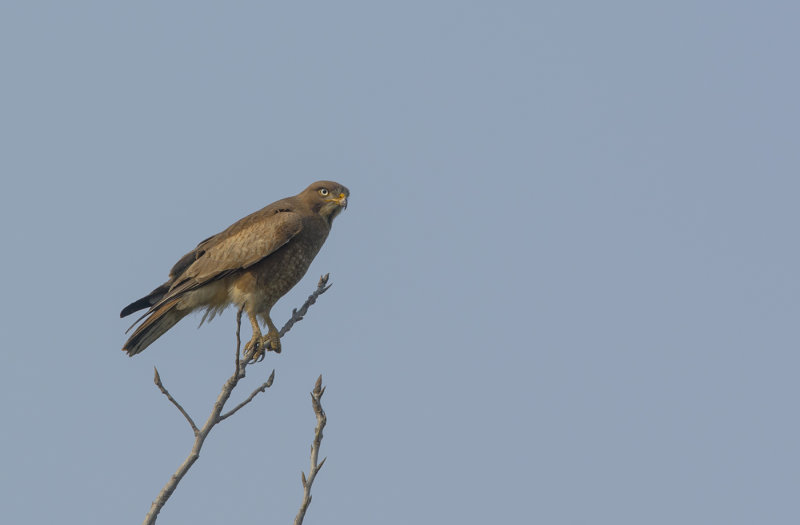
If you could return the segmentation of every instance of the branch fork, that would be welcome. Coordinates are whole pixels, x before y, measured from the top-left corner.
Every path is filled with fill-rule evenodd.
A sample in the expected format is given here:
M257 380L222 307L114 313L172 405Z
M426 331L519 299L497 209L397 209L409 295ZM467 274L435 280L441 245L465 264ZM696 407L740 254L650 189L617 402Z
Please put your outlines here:
M159 513L190 468L198 458L204 442L209 433L217 424L231 416L248 404L260 393L264 392L273 384L275 373L274 369L268 379L257 388L246 398L232 409L224 413L223 409L240 379L244 378L246 367L253 362L242 358L240 332L243 307L237 311L236 322L236 339L235 368L233 373L225 382L214 404L210 415L202 427L198 427L186 410L176 401L163 384L158 370L154 368L154 383L168 400L178 409L190 426L195 437L191 452L158 494L144 520L143 525L151 525L155 523ZM315 445L318 454L325 417L319 401L324 391L320 376L312 393L312 401L318 421L314 444L312 448L312 467L308 481L303 473L304 497L301 512L303 516L311 499L310 493L311 483L324 462L316 463ZM329 273L320 278L316 289L307 299L300 309L293 309L292 315L279 332L281 337L290 330L295 323L303 319L310 306L314 304L319 296L331 287L328 283ZM302 523L302 517L299 512L298 517L300 521L295 520L296 525ZM323 419L320 425L320 414Z

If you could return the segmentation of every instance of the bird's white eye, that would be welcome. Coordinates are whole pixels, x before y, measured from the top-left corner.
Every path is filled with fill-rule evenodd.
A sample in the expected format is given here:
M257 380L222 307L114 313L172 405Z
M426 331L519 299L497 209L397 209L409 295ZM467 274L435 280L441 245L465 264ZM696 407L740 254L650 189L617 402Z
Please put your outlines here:
M329 192L327 189L323 188L321 189L319 189L319 191L320 195L325 196L326 196L330 193Z

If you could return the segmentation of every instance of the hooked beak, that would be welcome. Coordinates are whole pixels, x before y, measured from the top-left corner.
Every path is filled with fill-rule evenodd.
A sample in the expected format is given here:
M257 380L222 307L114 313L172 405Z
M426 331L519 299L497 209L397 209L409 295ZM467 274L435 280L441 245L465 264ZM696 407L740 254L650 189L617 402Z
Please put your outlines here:
M330 201L334 202L343 208L347 209L347 195L344 193L340 193L338 197L336 198L330 199Z

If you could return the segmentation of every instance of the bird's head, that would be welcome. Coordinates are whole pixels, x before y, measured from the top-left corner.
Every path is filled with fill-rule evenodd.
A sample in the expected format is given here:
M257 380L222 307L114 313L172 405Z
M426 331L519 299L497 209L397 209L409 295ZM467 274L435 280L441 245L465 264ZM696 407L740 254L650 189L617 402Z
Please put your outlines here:
M306 202L308 202L313 210L327 220L330 225L333 220L341 211L347 207L348 198L350 193L346 187L338 183L331 181L319 181L312 184L303 191L300 195Z

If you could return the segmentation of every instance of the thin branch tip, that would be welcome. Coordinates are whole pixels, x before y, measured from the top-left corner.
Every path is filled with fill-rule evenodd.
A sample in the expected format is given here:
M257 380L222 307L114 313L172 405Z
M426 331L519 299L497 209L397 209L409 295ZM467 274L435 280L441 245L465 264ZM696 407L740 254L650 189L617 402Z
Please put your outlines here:
M323 437L323 430L326 424L327 419L321 404L321 398L325 389L322 385L322 375L320 375L316 381L313 390L310 394L313 409L316 417L317 423L314 433L314 438L311 444L310 451L310 468L308 478L306 478L305 473L301 471L301 478L303 482L303 498L298 512L294 520L295 525L302 525L307 510L312 500L311 490L314 480L328 457L324 458L318 462L318 457Z
M163 395L175 406L188 422L194 435L197 436L200 431L191 417L181 405L174 398L164 386L156 367L154 367L154 382Z
M329 288L328 281L329 273L321 277L316 290L310 294L304 304L298 309L293 309L292 315L279 332L280 337L286 334L292 327L295 323L303 319L311 305L315 304L317 298Z

